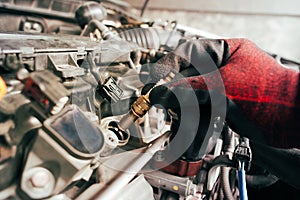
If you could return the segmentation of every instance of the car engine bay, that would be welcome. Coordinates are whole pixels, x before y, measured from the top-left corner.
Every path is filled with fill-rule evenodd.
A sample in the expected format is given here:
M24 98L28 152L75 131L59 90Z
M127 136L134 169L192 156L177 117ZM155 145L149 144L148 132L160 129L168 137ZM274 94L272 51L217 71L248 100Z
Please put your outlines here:
M31 0L5 0L0 2L0 74L3 80L0 84L7 91L2 96L0 107L0 199L147 199L227 199L225 186L230 188L232 198L239 199L241 195L237 184L237 171L241 169L241 163L252 172L247 175L247 184L256 189L268 187L277 182L281 174L273 174L252 164L252 155L249 139L233 131L222 116L208 116L211 121L202 143L195 145L191 145L198 132L192 134L186 141L177 141L171 131L171 121L177 120L172 111L153 105L149 97L153 88L172 82L175 76L172 72L157 82L153 83L149 74L154 63L185 41L204 38L217 38L217 36L183 26L174 21L145 21L137 10L120 1ZM278 151L269 147L258 147L263 151L270 151L273 157L299 155L299 152ZM295 62L273 55L284 66L298 69L300 65ZM144 89L146 85L152 85L145 93ZM167 152L172 150L171 157ZM291 162L288 157L286 163Z

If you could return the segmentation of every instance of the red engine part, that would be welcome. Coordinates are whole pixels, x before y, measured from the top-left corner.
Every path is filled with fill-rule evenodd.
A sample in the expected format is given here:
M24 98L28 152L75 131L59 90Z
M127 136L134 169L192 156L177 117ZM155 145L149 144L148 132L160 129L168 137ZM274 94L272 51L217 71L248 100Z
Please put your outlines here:
M202 165L202 160L196 161L188 161L180 159L166 166L166 162L162 161L154 161L152 164L153 167L159 169L160 169L165 172L183 177L187 177L194 176L197 174L200 169Z

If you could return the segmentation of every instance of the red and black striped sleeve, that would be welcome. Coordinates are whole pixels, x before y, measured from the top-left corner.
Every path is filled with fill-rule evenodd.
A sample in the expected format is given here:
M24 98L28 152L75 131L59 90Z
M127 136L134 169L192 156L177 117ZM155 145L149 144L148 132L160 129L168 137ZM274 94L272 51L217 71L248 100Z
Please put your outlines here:
M300 117L299 72L285 67L280 64L273 58L258 47L252 42L246 39L226 39L222 40L195 40L182 44L173 52L171 56L167 56L162 61L182 72L195 70L190 76L174 84L179 87L185 85L187 80L194 89L201 89L218 90L225 93L225 95L239 106L247 118L259 127L262 131L268 143L276 147L291 148L293 147L300 148ZM193 73L196 71L200 73Z

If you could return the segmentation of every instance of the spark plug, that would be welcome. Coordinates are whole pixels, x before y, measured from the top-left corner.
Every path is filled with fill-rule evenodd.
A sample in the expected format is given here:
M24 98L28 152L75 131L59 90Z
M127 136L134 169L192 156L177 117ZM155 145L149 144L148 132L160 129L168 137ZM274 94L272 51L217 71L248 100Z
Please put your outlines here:
M157 86L171 81L175 76L174 72L170 72L167 76L159 81L144 95L139 96L136 100L132 105L130 110L127 114L123 116L119 122L117 122L113 121L109 123L108 128L116 134L119 140L119 146L122 146L127 144L129 140L130 136L130 134L127 130L137 119L141 118L148 112L152 105L149 98L151 91Z

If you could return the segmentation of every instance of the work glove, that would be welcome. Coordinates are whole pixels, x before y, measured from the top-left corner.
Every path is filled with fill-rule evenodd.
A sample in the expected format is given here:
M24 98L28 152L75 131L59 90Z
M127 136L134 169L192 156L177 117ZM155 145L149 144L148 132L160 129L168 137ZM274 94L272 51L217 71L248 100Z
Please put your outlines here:
M299 132L300 128L300 115L299 78L299 72L285 67L280 64L265 52L258 48L255 44L248 40L244 39L229 39L221 40L199 39L185 42L178 47L175 51L168 54L156 63L153 67L151 73L152 80L156 81L162 78L171 72L176 74L172 83L172 87L192 88L196 90L202 90L215 91L222 94L237 106L244 116L260 130L267 144L275 147L286 148L300 147L300 136ZM166 102L172 103L172 99Z
M171 140L172 155L178 157L183 156L188 160L192 161L201 159L205 153L207 142L204 142L206 135L210 136L214 130L214 120L221 117L223 120L226 113L226 104L227 104L225 96L219 93L215 93L214 91L196 90L192 88L176 87L167 87L170 85L160 85L153 88L149 94L149 99L152 105L162 107L166 109L171 119L171 130L173 134ZM211 99L215 100L213 110ZM220 126L219 133L222 129Z
M184 155L197 156L193 154L189 154L190 150L199 154L193 147L204 140L205 136L199 129L203 129L200 121L205 118L205 114L213 118L212 109L221 110L226 105L225 117L221 115L232 129L237 133L250 139L253 155L253 163L270 172L294 187L299 188L299 184L294 177L299 177L299 169L300 123L299 72L283 66L249 40L243 39L210 40L204 39L199 39L186 42L180 45L175 51L168 54L154 65L151 72L152 80L157 81L162 79L170 73L176 73L174 80L165 87L159 86L154 88L150 95L150 101L154 104L160 104L174 111L178 116L173 130L180 132L180 127L186 130L187 137L195 137L197 142L193 143ZM226 103L214 104L219 106L214 107L212 98L210 94L217 94L220 103L224 94ZM196 96L199 106L192 104L188 107L191 96ZM185 119L182 115L183 111L192 111L189 119ZM197 126L197 114L198 110L201 115L198 128ZM196 129L197 135L187 135ZM203 120L204 130L207 125L207 121ZM204 108L211 108L208 112ZM184 133L180 139L184 140ZM216 112L220 115L225 112ZM180 146L180 140L176 145ZM286 150L282 148L291 148Z

